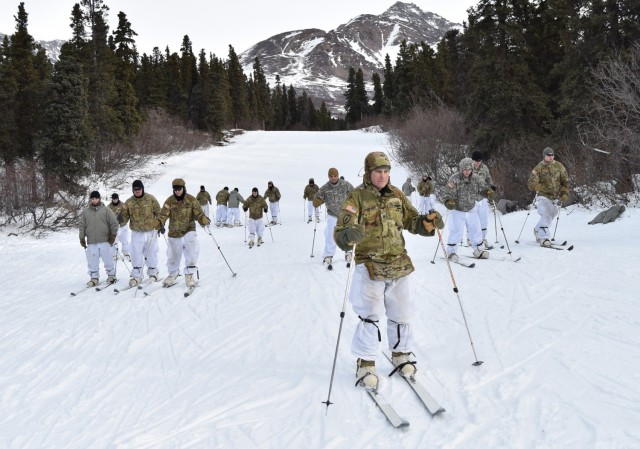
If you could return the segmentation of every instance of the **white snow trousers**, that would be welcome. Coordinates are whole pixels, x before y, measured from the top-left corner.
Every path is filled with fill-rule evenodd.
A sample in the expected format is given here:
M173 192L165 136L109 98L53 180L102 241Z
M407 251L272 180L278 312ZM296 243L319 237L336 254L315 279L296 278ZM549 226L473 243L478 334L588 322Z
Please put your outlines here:
M205 216L210 219L209 211L210 213L209 203L208 203L204 205L201 205L201 207Z
M539 194L536 199L537 205L537 211L540 216L539 220L534 229L538 238L543 239L550 239L551 237L550 227L551 223L558 213L559 209L553 201Z
M386 312L387 321L386 328L388 348L393 352L411 352L413 344L410 322L415 310L415 304L410 295L410 284L407 276L391 280L371 280L367 269L364 264L358 264L355 268L349 298L353 309L360 319L353 337L351 349L354 356L366 360L375 361L378 355L379 347L379 337L382 333L379 329L379 321Z
M327 214L326 215L326 225L324 233L325 244L323 253L323 257L333 257L335 253L337 245L336 245L333 234L337 221L337 217Z
M108 242L101 242L103 243L88 244L85 251L88 269L88 273L91 279L99 279L99 269L100 259L101 259L108 277L115 275L115 263L113 257L113 249Z
M158 242L158 234L156 230L150 231L131 231L131 260L133 267L131 273L131 277L141 278L143 273L143 269L146 264L147 268L147 276L158 275L158 253L159 249Z
M216 226L219 226L227 221L227 206L223 204L218 204L216 208L216 220L215 222Z
M197 271L196 266L199 255L199 244L197 239L197 235L195 231L190 231L182 237L175 238L171 237L168 238L167 257L167 268L169 275L177 276L179 274L180 262L184 254L185 264L184 274L193 274Z
M488 220L488 212L489 210L488 199L484 198L476 203L480 224L482 236L483 241L485 239L487 234Z
M432 197L431 195L429 196L420 196L419 209L420 214L425 214L429 212L430 210L434 209L435 205L434 200L433 202Z
M263 237L265 225L264 224L263 218L255 219L249 218L248 222L249 240L252 241L254 240L256 234L261 238Z
M482 245L482 235L478 213L478 201L475 206L467 212L455 210L450 210L447 222L447 226L449 230L447 245L447 254L456 253L458 245L463 237L465 226L467 230L467 237L470 241L472 246L476 248Z
M273 222L278 222L279 210L279 201L275 201L277 202L270 202L270 206L269 206L272 219Z
M237 208L228 208L227 213L227 225L232 226L241 224L240 220L240 216L239 207L235 207Z
M315 208L315 218L318 219L319 219L319 207L314 208L313 206L313 202L311 201L307 201L307 212L308 218L312 218L314 210Z
M121 245L121 250L123 254L130 254L130 230L128 224L120 227L117 234L117 240ZM117 244L113 246L114 254L114 258L118 248Z

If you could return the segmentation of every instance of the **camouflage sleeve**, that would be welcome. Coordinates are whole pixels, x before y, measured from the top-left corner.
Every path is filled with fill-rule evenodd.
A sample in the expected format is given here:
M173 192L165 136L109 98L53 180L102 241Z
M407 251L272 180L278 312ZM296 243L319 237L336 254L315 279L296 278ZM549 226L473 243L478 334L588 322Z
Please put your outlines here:
M193 210L193 215L200 225L203 226L209 225L211 221L209 219L204 213L198 201L194 201Z
M118 232L119 228L119 225L118 220L114 212L109 208L107 208L107 223L109 227L110 235L112 236L116 236Z
M206 196L207 199L209 204L212 204L212 199L209 193L207 191Z
M417 225L419 214L417 210L413 206L406 196L403 193L400 197L402 198L403 216L403 228L414 234L418 233L417 232Z
M451 177L447 182L442 200L443 203L451 199L457 200L456 199L456 192L455 183Z
M324 195L325 197L325 191L324 186L320 188L319 188L318 192L317 192L313 201L313 205L314 207L318 207L325 203Z
M168 200L164 202L163 206L157 215L163 227L170 215L170 206Z
M562 166L561 164L560 182L561 186L560 191L561 194L564 194L568 195L569 193L569 185L568 174L566 169L563 164Z
M79 232L79 238L84 241L86 233L86 220L84 212L84 210L80 217Z
M122 226L126 225L129 220L130 216L129 208L127 203L125 201L125 203L122 208L120 225Z
M281 194L278 188L275 188L276 201L279 201L281 198Z

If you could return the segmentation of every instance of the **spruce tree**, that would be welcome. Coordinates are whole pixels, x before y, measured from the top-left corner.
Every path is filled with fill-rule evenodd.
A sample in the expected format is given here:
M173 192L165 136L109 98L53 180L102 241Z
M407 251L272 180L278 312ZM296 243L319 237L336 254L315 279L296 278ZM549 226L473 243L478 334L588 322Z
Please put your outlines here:
M230 94L232 101L231 113L234 127L238 128L246 125L249 118L249 112L247 86L247 81L237 55L233 47L229 45L227 72Z
M372 75L372 80L374 92L373 100L373 104L371 107L371 112L375 115L381 115L384 105L384 97L383 90L381 84L380 76L374 72Z

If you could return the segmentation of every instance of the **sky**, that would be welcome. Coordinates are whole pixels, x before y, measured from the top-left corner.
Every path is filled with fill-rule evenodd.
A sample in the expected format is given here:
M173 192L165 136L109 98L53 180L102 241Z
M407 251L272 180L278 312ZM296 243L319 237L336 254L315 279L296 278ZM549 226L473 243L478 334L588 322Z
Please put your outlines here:
M639 214L637 199L616 222L605 225L586 224L603 209L570 208L561 213L555 241L568 239L573 251L545 249L535 243L532 231L538 213L523 210L489 219L488 240L495 245L488 260L471 260L471 247L457 250L463 260L477 262L473 270L453 263L450 272L438 249L438 239L403 233L415 271L409 275L410 293L417 301L411 325L419 381L446 411L432 418L401 378L386 376L392 368L380 353L377 363L381 393L411 426L400 430L390 426L370 398L355 385L355 359L350 348L358 317L347 300L340 344L336 347L349 272L341 250L336 252L332 272L323 267L325 213L318 224L306 223L303 190L310 177L323 184L332 165L355 186L366 154L373 150L390 151L387 134L372 132L253 132L234 137L229 145L158 157L145 165L90 186L106 197L115 191L128 198L132 179L142 178L146 191L162 203L171 193L172 178L182 177L191 193L203 184L213 196L226 185L246 196L255 185L262 193L271 179L281 192L281 224L264 230L265 244L248 250L244 227L212 229L215 241L197 225L199 284L192 296L184 299L184 277L170 290L157 285L122 292L85 290L73 298L89 279L76 228L37 239L9 233L15 229L3 228L0 233L0 407L0 449L300 449L637 449L640 441L640 304L640 265L637 261ZM407 172L392 159L391 180L397 186L406 180ZM128 284L130 264L117 264L118 289ZM159 237L159 275L166 276L166 241ZM386 319L381 319L382 350L389 351ZM337 356L328 412L326 406L335 350ZM504 235L519 263L511 262ZM481 365L475 366L470 337ZM439 201L435 207L446 217L446 209Z
M111 31L117 26L117 15L121 10L125 13L134 31L138 33L136 40L140 53L150 53L155 45L162 50L168 45L171 51L178 51L185 35L190 36L195 54L204 48L206 52L225 58L230 44L238 54L254 44L276 34L299 29L316 28L329 31L361 14L381 14L394 4L395 0L372 0L365 2L346 2L342 0L327 0L319 2L302 2L298 0L280 0L273 2L258 0L241 0L218 2L207 0L184 0L179 2L163 0L106 0L105 4L110 8L109 19ZM26 10L29 15L29 32L37 40L69 39L70 35L70 16L75 0L24 0ZM467 17L466 10L477 3L471 0L413 0L415 4L423 10L435 13L453 22L462 23ZM0 32L11 35L14 31L19 0L0 0Z

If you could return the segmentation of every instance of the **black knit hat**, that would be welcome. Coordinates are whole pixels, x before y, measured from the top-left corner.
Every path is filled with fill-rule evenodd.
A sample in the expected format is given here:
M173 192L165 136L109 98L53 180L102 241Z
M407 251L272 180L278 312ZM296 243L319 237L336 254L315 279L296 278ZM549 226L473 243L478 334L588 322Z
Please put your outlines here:
M237 192L239 191L237 187L236 186L233 190Z
M97 191L92 191L90 194L90 199L97 198L101 198L101 196L99 192Z
M472 154L471 159L474 161L478 162L483 160L483 156L481 152L479 151L474 151Z
M257 187L253 187L255 188L252 188L252 192L258 192L258 188Z
M113 199L119 199L119 195L117 193L113 193L111 197Z
M201 185L200 188L201 191L204 191L205 190L205 186L203 185Z
M139 188L140 188L143 190L144 190L144 186L141 180L135 180L132 184L132 189Z

